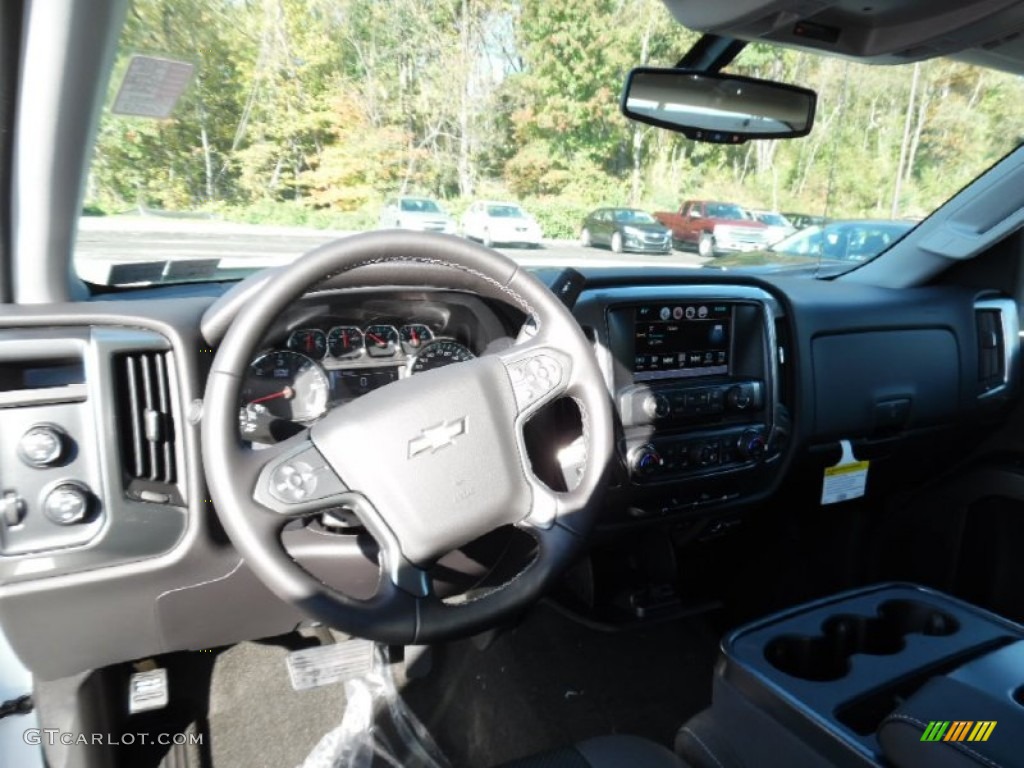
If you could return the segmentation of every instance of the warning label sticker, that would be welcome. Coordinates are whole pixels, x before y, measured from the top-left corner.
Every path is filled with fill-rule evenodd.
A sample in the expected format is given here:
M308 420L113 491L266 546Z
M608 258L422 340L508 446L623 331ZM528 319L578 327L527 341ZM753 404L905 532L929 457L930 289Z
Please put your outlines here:
M849 441L843 439L841 443L843 454L838 464L825 468L821 501L822 505L833 504L862 497L865 493L870 461L858 461L854 456Z

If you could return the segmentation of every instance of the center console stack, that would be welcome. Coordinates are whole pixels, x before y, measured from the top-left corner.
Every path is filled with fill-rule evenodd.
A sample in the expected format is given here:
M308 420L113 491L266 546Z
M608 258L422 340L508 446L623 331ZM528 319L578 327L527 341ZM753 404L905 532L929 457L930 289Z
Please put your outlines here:
M576 306L580 322L602 329L608 355L606 373L622 426L619 451L632 501L629 513L634 518L663 518L749 497L766 489L776 475L770 466L781 457L787 420L779 399L779 347L775 332L780 313L773 297L762 290L746 286L692 285L675 287L613 290L587 297Z

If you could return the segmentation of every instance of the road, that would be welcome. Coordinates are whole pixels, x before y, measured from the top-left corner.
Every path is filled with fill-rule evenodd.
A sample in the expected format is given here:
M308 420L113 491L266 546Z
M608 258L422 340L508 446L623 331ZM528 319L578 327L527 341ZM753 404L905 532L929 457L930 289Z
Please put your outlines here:
M80 275L93 282L108 282L113 266L130 264L143 271L147 262L218 260L220 270L243 271L289 263L308 250L337 238L349 236L352 232L263 226L197 219L150 217L100 217L82 219L76 249L76 259ZM699 267L705 260L693 253L677 252L670 255L615 254L606 249L584 248L571 241L548 240L538 249L500 247L501 251L525 266L612 266L644 264Z

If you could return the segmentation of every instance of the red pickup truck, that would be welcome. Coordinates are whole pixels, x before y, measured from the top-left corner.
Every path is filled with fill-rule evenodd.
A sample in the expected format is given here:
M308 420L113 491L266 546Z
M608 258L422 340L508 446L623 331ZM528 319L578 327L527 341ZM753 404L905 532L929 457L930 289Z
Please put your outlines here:
M677 212L654 212L656 219L671 230L675 246L694 246L702 257L711 257L731 252L755 250L766 247L766 226L748 216L740 206L730 203L695 200L683 202Z

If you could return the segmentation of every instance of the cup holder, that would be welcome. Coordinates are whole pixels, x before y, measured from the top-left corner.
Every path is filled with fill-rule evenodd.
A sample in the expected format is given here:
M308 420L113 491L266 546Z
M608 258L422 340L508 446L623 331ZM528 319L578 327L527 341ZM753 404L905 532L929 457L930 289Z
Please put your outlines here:
M765 648L765 657L774 667L791 676L811 681L823 682L841 679L849 672L850 658L853 654L890 655L901 652L906 644L905 637L910 634L922 634L928 636L949 636L960 628L954 617L925 603L909 600L889 600L879 606L876 616L870 617L854 614L837 614L825 620L820 634L813 636L788 634L772 639Z

